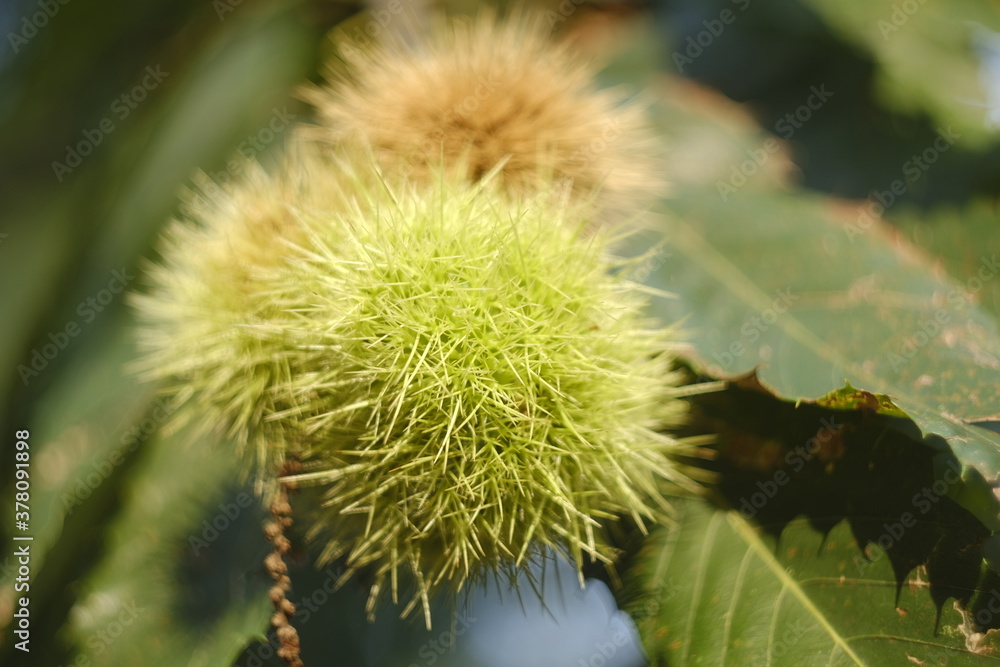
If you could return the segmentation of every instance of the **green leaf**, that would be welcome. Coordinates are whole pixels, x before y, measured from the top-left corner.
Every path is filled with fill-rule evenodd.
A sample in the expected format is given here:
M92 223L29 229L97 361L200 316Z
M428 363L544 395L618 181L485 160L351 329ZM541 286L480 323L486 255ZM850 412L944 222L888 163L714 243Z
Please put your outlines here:
M944 612L950 625L936 637L929 636L937 609L918 581L903 589L898 607L893 604L895 581L885 555L875 552L870 563L861 557L846 525L841 524L823 541L802 521L793 523L783 534L778 552L744 519L735 513L714 511L699 501L684 501L678 504L678 525L653 537L633 572L648 592L630 607L654 664L709 665L890 665L921 664L975 665L991 663L998 647L996 634L976 637L962 632L959 612L948 606Z
M940 435L922 436L913 421L899 415L887 398L847 387L816 402L778 400L752 375L731 381L724 390L694 397L689 431L694 434L717 433L714 454L704 465L715 472L712 498L756 523L779 540L792 519L803 514L824 537L845 520L858 544L886 550L898 592L915 567L925 565L930 596L939 609L951 597L967 607L979 582L984 544L990 529L996 526L1000 504L982 479L963 467ZM983 628L992 627L988 618L981 622ZM962 506L963 502L976 506L976 511Z
M27 285L0 306L11 325L0 337L0 354L14 371L19 361L37 365L28 346L58 348L58 355L36 353L43 370L32 374L28 365L15 376L14 397L26 407L16 424L31 431L32 475L32 657L41 664L70 664L67 650L79 651L79 664L228 665L250 638L266 629L271 605L265 593L271 582L258 575L264 545L257 499L241 511L242 528L229 530L208 550L194 551L187 538L203 534L202 520L218 520L220 501L232 505L239 489L231 495L234 459L223 443L207 443L203 449L154 436L167 420L162 403L153 403L153 387L140 387L123 366L135 359L133 321L123 316L122 295L87 311L113 271L136 272L134 259L177 206L177 193L197 165L213 171L218 180L233 178L238 171L225 159L253 138L255 152L279 147L296 109L285 94L307 74L318 31L303 25L295 9L272 3L221 21L207 5L178 23L190 31L186 55L163 61L167 79L127 120L116 116L114 134L59 187L50 169L34 191L14 197L15 213L27 224L13 225L0 246L4 275ZM48 41L49 58L30 62L65 61L71 70L92 59L88 53L80 60L75 48L54 50L63 40ZM121 61L155 65L164 57L162 43L152 43ZM50 110L67 107L31 87L24 101ZM100 82L92 83L103 115L116 98L104 98ZM98 121L79 117L70 131L95 127ZM0 662L18 653L9 642L0 649ZM7 581L11 559L1 564L0 583ZM274 140L257 141L263 127ZM34 137L21 125L15 134ZM65 334L68 319L77 333ZM57 289L64 278L69 289Z
M663 228L669 254L650 281L653 286L676 294L678 298L658 300L654 308L664 321L684 320L695 359L714 376L733 376L758 368L759 377L781 397L812 400L841 388L845 380L874 394L885 394L925 432L945 436L963 463L978 469L988 480L1000 476L1000 436L968 422L992 418L1000 411L1000 337L996 320L965 296L963 287L876 226L815 197L740 192L727 203L704 191L672 200ZM1000 264L991 252L987 258L991 281L1000 273Z
M1000 321L1000 281L992 265L992 249L1000 248L1000 216L994 202L984 200L969 203L962 206L947 206L922 214L917 211L893 211L890 217L892 224L900 229L905 238L928 254L941 268L958 281L963 297L980 306Z
M680 144L678 191L665 205L660 237L649 238L649 247L663 247L649 283L676 296L653 304L663 322L684 322L693 364L712 378L737 378L757 369L759 402L742 395L710 412L697 433L721 433L714 461L699 464L720 474L713 498L735 508L780 471L797 476L754 514L755 528L743 515L716 513L697 503L682 503L677 529L647 544L646 557L632 571L643 591L630 607L655 664L944 664L980 664L994 651L948 600L961 600L981 627L997 627L987 604L996 584L992 571L982 577L983 536L1000 527L1000 508L991 480L1000 478L1000 437L971 423L1000 413L1000 338L996 319L969 296L967 273L951 278L938 262L894 234L864 206L779 191L781 172L766 173L735 187L729 173L760 141L749 127L725 122L712 105L692 120L695 103L674 94L658 109L662 125ZM897 106L936 113L938 122L954 122L966 141L980 139L984 110L923 98L929 78L918 70L906 74L912 97L895 99ZM815 416L841 410L846 429L801 472L788 471L783 456L818 433ZM986 268L984 296L1000 271L987 243L967 243L961 248L981 250L972 269ZM878 539L908 511L916 517L916 524L882 550ZM977 65L963 47L959 89L975 79ZM961 481L934 488L950 465L959 467ZM778 539L778 554L756 534L759 526ZM989 227L989 211L979 207L980 229ZM712 398L695 401L703 419ZM930 486L934 502L913 498Z
M705 190L672 199L663 227L668 253L650 283L677 296L654 305L664 322L684 321L691 347L690 358L712 377L734 377L757 369L750 391L762 398L757 404L746 394L714 407L698 433L719 433L718 461L708 464L721 474L717 489L734 509L780 472L792 477L755 517L785 547L800 540L787 523L804 512L818 531L852 535L865 546L875 542L908 511L918 522L900 542L887 543L885 582L923 581L922 600L932 608L943 605L942 632L954 632L961 620L945 602L954 597L974 606L987 588L978 581L984 535L1000 526L1000 507L990 482L1000 476L1000 437L969 422L996 414L1000 385L1000 340L995 319L964 297L959 285L897 239L818 198L740 191L727 202ZM788 465L788 452L816 435L820 410L840 410L846 428L812 466L799 472ZM961 482L945 483L928 514L916 495L939 480L949 464L961 470ZM741 565L712 560L708 577L725 578ZM934 643L935 616L931 612L915 636ZM826 577L840 576L833 561L816 562L816 572ZM749 640L740 628L733 628L735 645ZM872 606L864 596L849 602L859 609ZM894 608L891 596L873 615ZM701 410L718 398L695 399ZM970 515L978 519L978 531L966 521Z
M884 395L875 395L865 391L856 389L848 382L843 388L829 393L815 402L822 406L835 409L847 410L868 409L880 414L897 417L906 417L905 413L892 403L891 399Z
M183 664L195 667L229 664L253 635L266 629L271 605L265 593L270 582L260 573L262 557L269 550L259 528L265 512L251 490L233 484L232 457L220 442L192 440L179 436L170 438L152 437L143 444L146 459L132 475L128 502L109 530L107 555L87 577L81 599L77 602L69 629L79 651L94 665L141 664L160 666ZM113 641L100 641L117 621L121 627Z

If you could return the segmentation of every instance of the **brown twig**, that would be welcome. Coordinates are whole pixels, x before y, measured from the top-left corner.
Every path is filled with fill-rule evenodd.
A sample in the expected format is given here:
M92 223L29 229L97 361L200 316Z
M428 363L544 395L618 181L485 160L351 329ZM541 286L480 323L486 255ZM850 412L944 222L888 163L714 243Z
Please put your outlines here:
M300 643L297 631L291 624L290 619L294 616L295 606L286 596L292 586L284 556L291 549L291 543L284 533L293 523L291 506L289 500L289 492L295 489L294 483L282 481L285 476L297 472L300 467L297 461L287 461L279 474L279 490L270 506L271 519L264 522L264 534L275 547L267 556L263 562L275 582L269 592L269 596L275 608L271 621L280 643L277 654L288 667L303 667L303 662L300 657Z

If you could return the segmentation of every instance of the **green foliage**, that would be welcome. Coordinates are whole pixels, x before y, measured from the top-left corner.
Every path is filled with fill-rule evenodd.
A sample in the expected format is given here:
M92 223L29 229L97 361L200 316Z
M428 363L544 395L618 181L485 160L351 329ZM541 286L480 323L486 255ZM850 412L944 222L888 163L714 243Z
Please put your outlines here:
M870 562L860 556L844 523L823 539L802 520L787 527L777 548L761 537L751 524L736 513L715 511L697 502L683 502L677 529L666 529L651 539L635 573L650 582L650 594L632 608L653 661L691 665L874 665L918 663L960 665L992 664L997 647L994 638L975 637L962 625L949 626L936 636L931 636L936 610L923 582L916 580L904 587L897 606L894 602L895 581L888 559L879 551Z
M755 31L791 70L820 78L848 55L874 64L875 99L868 100L869 78L835 88L836 98L787 143L776 144L747 107L659 71L675 71L646 31L627 32L631 60L608 70L608 82L647 77L660 131L668 139L673 198L660 208L665 218L647 247L635 239L638 271L678 298L652 302L662 322L684 321L694 366L718 376L754 368L775 394L716 412L716 483L723 491L774 478L788 449L804 445L795 418L825 394L858 423L898 406L892 436L848 439L844 456L869 456L887 437L898 445L878 470L883 487L856 473L841 477L840 459L822 460L798 484L856 504L849 511L872 524L866 532L786 485L752 521L693 502L677 502L676 526L648 541L630 578L641 590L631 609L652 657L700 664L892 664L906 660L975 665L993 659L997 621L986 612L1000 581L988 553L998 521L994 483L1000 473L1000 439L972 422L996 417L999 283L990 267L999 221L984 184L995 171L997 142L985 127L972 21L997 30L991 4L885 3L808 1L824 39L805 58L782 51L794 41L754 3L709 46L698 65L730 50L749 62L723 62L722 70L759 85L733 96L746 99L775 88L793 111L806 87L742 53L741 30ZM173 208L177 189L198 166L225 178L241 171L225 162L245 136L264 126L290 89L312 73L318 35L342 11L313 5L241 7L220 17L206 5L89 8L71 2L3 75L13 94L2 139L10 204L0 239L0 272L6 285L0 358L13 369L74 318L78 303L103 287L112 268L133 267ZM115 303L26 385L15 373L1 391L11 400L7 429L31 428L34 466L33 507L36 660L65 665L74 651L97 663L228 664L247 645L241 665L262 654L268 604L256 506L197 554L191 542L243 489L232 441L182 432L163 437L156 403L123 378L134 321ZM361 613L368 593L347 585L304 623L307 665L342 655L346 664L410 664L428 635L381 617L369 626ZM916 563L876 546L886 509L913 511L912 487L932 484L956 461L962 482L947 485L950 524L934 528L953 550L936 549ZM961 139L879 220L872 207L795 189L795 175L826 170L829 192L853 178L872 191L889 188L907 155L927 149L926 137L907 134L916 126L954 125ZM107 114L108 105L149 64L161 61L170 76L78 169L56 185L49 162ZM294 568L295 600L306 610L343 570L313 572L305 553ZM143 610L112 643L98 639L132 604ZM754 154L765 158L735 191L720 190ZM903 4L919 8L897 27L883 34L878 24ZM819 149L855 137L836 163ZM309 260L334 266L345 258L329 240L330 251ZM193 358L208 339L196 335L178 339ZM735 507L747 489L712 498ZM373 658L365 643L394 647ZM390 252L369 230L368 248ZM892 152L875 136L892 130ZM449 252L474 254L456 238ZM954 534L957 525L976 533L969 541ZM8 643L0 660L16 664ZM559 27L587 17L582 8ZM353 340L352 359L368 351ZM630 499L624 492L600 512ZM863 390L881 395L872 406Z
M923 215L911 210L891 214L890 221L910 242L922 249L928 256L927 261L939 263L939 270L954 278L965 300L980 306L1000 321L1000 284L992 265L995 249L1000 248L1000 226L995 202L984 199L959 206L942 206Z
M851 42L866 50L877 62L877 84L885 103L909 112L927 112L939 122L954 126L964 142L973 145L987 145L993 138L988 124L984 122L990 112L989 100L982 86L976 42L987 30L1000 31L1000 18L993 3L967 0L945 4L915 0L889 3L872 3L863 1L808 0L807 4L816 10Z
M862 218L845 211L841 216L816 197L739 193L737 203L750 215L731 225L731 207L716 197L693 193L674 198L664 232L675 252L659 272L655 287L670 287L680 298L655 302L664 318L688 313L698 355L708 368L735 375L762 363L761 378L785 396L815 398L842 386L844 379L867 390L890 395L900 408L941 414L933 426L944 420L973 437L987 437L964 425L962 419L984 418L996 411L993 401L1000 387L992 360L1000 353L997 320L979 308L955 280L933 273L893 243L875 222L866 229ZM989 257L985 269L1000 278L1000 267Z
M894 215L929 253L941 253L955 278L903 240L865 204L857 206L807 194L781 192L780 152L771 152L744 186L732 187L732 170L764 146L746 125L734 132L732 116L718 115L715 135L733 135L728 156L700 155L706 177L682 189L663 206L662 236L649 238L672 249L650 283L679 297L653 303L664 320L686 316L695 364L712 377L732 377L755 369L765 386L749 387L738 400L702 396L693 432L717 432L715 501L736 510L756 492L762 507L749 506L752 523L734 512L712 516L688 506L677 527L650 544L634 572L640 587L632 606L651 657L686 664L721 664L722 656L743 664L881 664L908 658L933 661L959 651L970 665L989 659L996 650L988 630L997 624L982 602L996 591L996 576L982 558L1000 516L991 481L998 475L1000 441L994 433L969 423L997 414L999 344L998 321L988 309L999 268L987 243L997 228L996 214L985 204L930 216L931 224L911 213ZM825 439L818 419L804 421L809 399L844 410L851 429ZM915 520L897 539L878 541L908 511ZM681 119L683 104L664 105L664 128ZM795 453L814 441L821 445L803 468ZM777 540L775 557L757 534L754 524ZM787 400L785 406L765 400L771 391ZM902 582L898 614L892 592ZM919 494L935 488L933 506ZM942 609L940 632L935 635L937 606ZM886 592L877 596L862 591L869 585Z

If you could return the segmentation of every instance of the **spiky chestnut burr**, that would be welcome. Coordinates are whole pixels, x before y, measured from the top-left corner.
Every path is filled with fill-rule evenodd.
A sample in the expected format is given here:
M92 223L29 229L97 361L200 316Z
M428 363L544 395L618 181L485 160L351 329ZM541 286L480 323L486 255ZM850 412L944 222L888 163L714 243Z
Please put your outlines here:
M466 582L554 547L581 568L585 559L612 560L599 523L623 512L643 525L663 518L668 509L660 485L686 481L667 458L673 442L658 431L680 420L685 409L670 371L672 333L655 326L644 315L645 292L617 272L606 232L580 238L589 210L557 185L529 196L509 196L491 176L477 184L440 174L427 185L369 179L367 167L304 156L307 168L290 164L280 179L254 175L219 201L194 203L190 223L173 225L163 246L164 264L150 275L154 288L137 302L145 329L146 369L187 400L180 411L220 427L240 444L248 466L267 478L293 454L306 470L294 481L324 485L326 503L305 519L314 538L324 540L322 560L345 556L351 572L368 565L375 573L371 604L388 587L396 598L399 573L411 574L417 589L404 612L420 606L429 620L429 599L436 590L460 591ZM255 229L282 220L281 235L255 237ZM222 260L224 245L262 249ZM348 182L353 200L343 203Z
M338 145L355 140L374 147L387 172L408 172L412 178L427 178L440 164L460 166L475 180L504 161L499 178L508 190L546 189L552 181L567 180L581 198L599 193L600 206L635 213L652 197L662 196L665 187L657 159L662 150L640 106L619 91L597 88L593 70L568 43L554 43L541 15L515 11L503 21L487 10L474 19L434 18L427 34L403 30L385 30L379 44L358 44L344 34L334 40L340 57L331 60L326 69L327 85L306 89L303 96L315 106L320 123L311 135Z
M186 193L181 217L168 225L158 248L160 259L145 266L144 290L128 296L139 316L138 346L143 356L132 365L142 378L161 383L162 391L173 399L171 429L194 425L196 431L231 438L239 447L249 470L254 470L257 492L277 492L273 477L284 461L286 449L304 438L295 420L274 419L275 415L293 407L279 389L289 383L289 346L280 335L261 336L254 325L265 321L273 326L287 315L276 308L268 292L285 270L291 244L305 237L307 221L316 217L328 222L338 212L349 208L356 189L373 187L379 180L375 171L342 166L346 156L331 157L298 145L292 147L278 170L270 175L254 161L244 163L240 179L221 187L202 174L195 177L195 187Z
M350 576L364 567L374 573L369 612L386 589L398 600L400 574L416 583L404 613L421 607L430 625L429 597L441 590L453 592L492 572L512 576L532 556L555 549L582 568L585 559L609 562L614 558L600 524L624 512L642 526L667 515L663 484L688 482L667 457L675 442L657 432L679 421L685 408L670 369L672 333L644 319L644 291L624 278L610 252L612 238L600 230L582 239L580 231L593 220L598 191L620 196L643 181L617 181L636 167L616 147L599 154L603 167L587 156L584 135L619 117L631 128L635 110L615 107L614 96L595 92L564 49L545 47L538 26L508 21L497 28L482 21L446 32L430 53L456 90L473 81L446 61L470 55L480 74L509 76L507 93L535 94L535 113L494 126L439 126L397 150L380 135L339 123L346 88L315 94L326 124L320 141L297 141L277 176L249 164L246 178L227 188L190 197L186 219L173 224L164 236L162 263L150 270L151 289L135 299L142 320L143 371L177 397L177 416L223 432L235 441L260 490L274 503L288 483L321 485L327 502L302 520L323 544L321 560L345 556ZM389 51L358 57L360 98L415 65ZM500 54L516 53L518 66L544 70L535 80L498 68ZM289 459L300 460L306 472L279 483L275 477ZM496 130L502 147L485 150L481 133ZM572 127L559 125L555 109L579 121ZM618 147L636 146L643 134L637 130ZM553 99L540 93L547 75Z
M467 581L554 548L582 568L585 559L613 560L599 523L623 512L642 525L662 519L669 509L661 494L663 481L685 482L667 457L673 441L657 432L680 421L686 405L676 397L676 376L669 371L672 335L645 318L643 291L616 273L607 235L578 236L589 210L558 188L511 199L489 178L479 185L438 175L429 187L410 183L359 194L359 206L325 225L314 226L287 276L269 292L276 308L295 317L278 325L259 324L260 335L279 335L297 350L285 392L302 423L295 430L311 435L300 456L306 472L294 480L326 485L325 502L313 520L312 537L325 539L321 561L346 556L350 570L368 566L375 572L371 606L389 583L395 601L400 570L411 574L417 587L403 614L420 605L428 619L430 594L442 588L459 591Z

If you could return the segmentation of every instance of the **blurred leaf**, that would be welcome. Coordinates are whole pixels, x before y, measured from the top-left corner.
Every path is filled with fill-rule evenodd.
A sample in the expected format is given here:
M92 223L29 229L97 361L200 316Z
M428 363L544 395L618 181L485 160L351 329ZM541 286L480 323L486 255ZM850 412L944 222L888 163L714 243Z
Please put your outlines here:
M91 340L83 356L75 357L66 367L66 372L53 380L52 387L30 425L30 494L30 533L32 537L31 598L35 607L32 630L40 637L55 637L75 600L76 589L72 584L102 556L104 547L104 522L118 510L123 485L140 455L129 430L133 419L141 423L150 397L132 386L119 384L120 368L131 352L123 331L118 336ZM40 641L31 657L43 661L59 661L66 646L52 641ZM0 596L13 596L13 577L0 579ZM13 492L4 499L4 506L11 502L6 515L13 519ZM10 646L0 646L0 659L11 657L3 654ZM5 626L10 616L0 618Z
M140 664L158 666L212 667L230 663L249 638L266 628L270 605L266 592L270 584L260 563L268 549L259 527L265 513L251 491L233 484L232 457L220 443L188 440L181 434L172 438L155 437L142 444L148 451L143 466L130 476L124 511L110 527L108 554L86 580L84 592L72 613L70 632L79 651L94 665ZM112 638L108 628L118 629Z
M70 629L79 650L95 664L178 664L178 655L189 656L187 665L216 665L230 663L250 638L265 629L270 604L265 593L270 584L260 566L266 548L260 532L260 503L246 489L224 496L233 489L233 459L221 442L201 443L200 449L182 441L158 439L143 443L150 461L131 477L123 510L112 524L109 554L86 580L85 595L74 609ZM229 18L223 37L192 59L189 71L170 73L177 81L174 97L156 109L156 132L143 128L123 137L109 171L122 174L123 185L115 194L97 254L105 261L133 255L149 241L151 231L162 224L175 203L179 185L190 175L193 164L209 167L220 151L264 127L268 138L243 147L256 153L281 143L280 131L290 130L295 117L281 91L299 82L312 40L287 12L271 10ZM189 540L203 535L206 521L237 522L223 509L234 507L242 528L220 531L224 536L203 549ZM125 609L139 609L114 642L101 641L100 635ZM234 177L224 167L214 174L219 181ZM117 382L127 388L132 381Z
M982 84L981 64L974 49L974 40L978 30L1000 31L1000 5L994 0L960 0L947 3L939 3L916 0L901 0L891 3L874 3L863 0L806 0L810 5L853 42L870 51L878 66L877 82L886 102L903 110L914 112L925 111L946 126L952 125L965 145L981 145L996 138L996 131L985 122L996 97L988 95Z
M1000 280L991 266L993 251L1000 248L1000 217L994 201L975 201L962 206L943 207L924 214L912 210L893 212L889 221L902 232L904 238L939 262L944 271L957 280L964 298L989 312L1000 322Z
M175 208L177 193L196 165L215 170L220 179L233 176L218 160L242 141L257 154L279 145L296 120L294 104L286 107L288 91L308 73L319 31L305 30L293 4L277 2L233 12L223 23L212 9L201 6L188 30L206 36L190 54L164 56L162 43L135 44L119 67L137 72L166 61L162 89L153 89L126 119L116 115L113 132L102 138L100 149L57 185L50 168L18 197L21 227L4 227L0 251L2 273L29 287L8 293L1 306L11 324L0 343L0 354L13 370L22 361L30 367L32 352L60 341L58 354L24 382L15 374L15 403L24 408L15 428L31 427L35 474L32 491L33 567L32 602L39 607L34 623L35 659L56 664L69 644L75 644L96 664L151 664L150 637L172 645L161 657L169 665L198 645L191 664L216 665L232 660L249 638L267 626L266 582L229 581L240 574L238 554L260 570L261 527L246 511L252 531L232 531L231 538L252 536L250 547L214 559L208 573L190 564L190 547L184 542L204 510L210 520L220 509L209 504L232 485L232 459L221 446L199 456L174 443L166 448L152 436L166 421L163 408L122 369L135 355L120 293L90 315L79 308L108 284L111 271L135 272L135 258ZM115 98L103 79L88 108L107 115ZM141 611L121 630L118 616L135 607ZM74 135L97 124L81 114ZM39 91L28 88L27 106L40 104ZM8 131L4 139L22 147L24 138ZM63 334L68 322L76 323L78 334ZM150 473L145 462L155 451L155 471ZM9 581L3 581L2 597L9 597ZM219 594L211 586L234 585Z
M747 189L752 191L788 189L797 171L789 156L786 144L759 127L744 107L699 84L676 78L667 78L658 82L656 88L659 96L654 115L658 130L669 147L665 168L670 182L679 186L714 185L716 195Z

